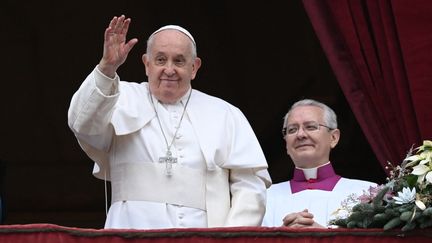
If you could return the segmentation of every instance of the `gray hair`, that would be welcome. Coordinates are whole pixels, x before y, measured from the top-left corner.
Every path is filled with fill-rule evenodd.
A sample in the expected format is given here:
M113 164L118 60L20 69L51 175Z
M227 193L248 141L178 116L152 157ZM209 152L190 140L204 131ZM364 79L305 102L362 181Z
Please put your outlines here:
M338 125L337 124L337 117L335 112L328 106L321 102L311 99L304 99L299 101L298 101L293 104L284 118L283 128L287 127L286 126L287 120L292 110L297 107L304 106L313 106L321 108L324 111L323 116L325 125L333 129L336 129Z
M188 37L191 42L191 49L192 57L194 60L197 56L197 52L196 43L193 37L190 33L190 32L185 29L184 28L177 25L166 25L153 32L149 37L147 41L147 47L146 52L149 56L150 55L150 51L154 41L154 35L164 30L169 30L167 29L176 30L182 33Z

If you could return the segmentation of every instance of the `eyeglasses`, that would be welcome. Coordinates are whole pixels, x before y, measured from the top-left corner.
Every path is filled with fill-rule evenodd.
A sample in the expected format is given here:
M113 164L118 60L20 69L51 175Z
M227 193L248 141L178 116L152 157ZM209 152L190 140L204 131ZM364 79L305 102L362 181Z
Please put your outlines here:
M335 129L317 122L311 121L312 122L307 122L303 123L302 127L305 132L314 132L319 130L320 126L325 127L330 130L334 130ZM292 135L297 134L300 128L300 125L298 124L292 124L285 127L282 129L282 133L284 137L287 135Z

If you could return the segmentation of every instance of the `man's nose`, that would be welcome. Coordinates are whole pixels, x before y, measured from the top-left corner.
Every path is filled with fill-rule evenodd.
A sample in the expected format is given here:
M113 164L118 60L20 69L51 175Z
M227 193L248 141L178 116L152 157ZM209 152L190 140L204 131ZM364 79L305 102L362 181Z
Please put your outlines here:
M167 76L171 76L175 74L175 66L171 63L167 63L165 66L164 72Z
M307 134L303 127L304 126L300 126L297 131L296 136L299 137L306 137Z

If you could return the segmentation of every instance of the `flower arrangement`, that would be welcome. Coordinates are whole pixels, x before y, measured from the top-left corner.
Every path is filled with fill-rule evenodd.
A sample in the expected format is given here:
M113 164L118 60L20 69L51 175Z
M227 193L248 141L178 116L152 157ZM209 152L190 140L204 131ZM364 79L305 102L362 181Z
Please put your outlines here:
M418 228L426 228L432 226L432 141L425 140L422 145L415 149L414 155L412 147L406 157L400 165L394 166L389 162L386 168L390 170L389 177L386 184L371 188L359 196L352 194L342 203L340 208L333 214L336 216L329 224L349 228L382 228L385 230L401 227L402 232Z

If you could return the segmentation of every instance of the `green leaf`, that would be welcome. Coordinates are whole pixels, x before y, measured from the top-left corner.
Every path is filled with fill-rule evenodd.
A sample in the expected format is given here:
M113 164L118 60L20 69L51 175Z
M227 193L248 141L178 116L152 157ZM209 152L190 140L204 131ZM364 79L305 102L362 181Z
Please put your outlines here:
M380 213L375 215L374 214L373 219L376 221L386 221L393 217L395 215L392 215L384 213Z
M419 227L423 229L429 227L431 227L432 225L432 219L427 219L429 220L425 220L425 221L420 223Z
M415 204L405 204L403 205L399 207L398 206L398 210L401 214L402 213L406 211L411 211L413 209L414 205Z
M400 216L400 212L397 209L393 208L388 208L385 210L385 214L390 216L391 217L395 217Z
M347 228L357 228L357 221L349 221L347 224Z
M361 223L360 226L362 228L368 228L369 226L373 221L373 217L365 217Z
M420 224L428 221L431 219L427 216L422 215L420 216L416 219L415 219L418 224Z
M348 217L348 221L362 221L366 215L367 214L365 214L361 212L357 211L357 212L350 213L352 214Z
M381 205L382 205L383 199L386 193L389 191L390 187L386 187L388 186L385 187L378 192L378 193L373 200L372 203L375 207L377 207Z
M374 205L373 208L375 213L384 213L386 209L386 207L381 205Z
M429 207L424 210L423 211L423 215L428 216L432 216L432 207Z
M342 227L346 227L348 222L346 218L340 218L342 219L337 219L332 221L332 222L329 223L332 225L337 225Z
M360 204L356 204L352 209L353 212L358 212L373 211L373 205L368 203L358 203Z
M411 211L406 211L402 213L401 214L399 218L403 221L409 221L411 218L413 214Z
M384 225L383 229L386 230L392 229L400 225L403 221L401 221L399 217L396 217L392 219Z
M401 230L404 231L408 231L414 229L416 227L416 223L413 221L411 222L409 222L403 226Z
M415 186L417 183L418 176L416 175L410 174L406 176L406 181L409 187L411 188L415 187Z

